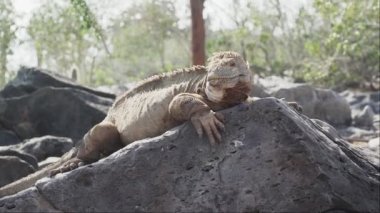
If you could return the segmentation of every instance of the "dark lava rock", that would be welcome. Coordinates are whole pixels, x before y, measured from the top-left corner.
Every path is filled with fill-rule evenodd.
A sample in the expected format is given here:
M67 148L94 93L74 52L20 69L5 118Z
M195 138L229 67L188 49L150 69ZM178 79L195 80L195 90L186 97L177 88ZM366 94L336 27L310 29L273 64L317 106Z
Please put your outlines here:
M10 146L8 147L1 147L0 150L0 156L13 156L17 157L31 165L34 169L37 169L38 167L38 162L36 158L32 155L24 152L20 150L14 149L13 150Z
M45 136L29 139L25 141L21 144L14 146L14 148L22 151L31 155L35 156L39 162L47 158L48 157L59 157L70 150L72 147L73 149L74 142L69 138L52 136L48 135L46 136Z
M4 127L13 131L22 139L24 139L46 135L51 135L67 137L71 138L75 140L79 139L94 125L101 121L105 116L108 109L112 104L113 100L108 98L104 98L85 91L72 88L62 88L44 87L30 94L19 97L2 99L2 106L0 112L0 122Z
M36 211L52 212L56 211L71 212L134 212L138 211L151 212L269 212L350 212L354 211L365 212L379 212L379 170L358 152L350 148L349 144L339 138L330 126L324 129L323 122L315 122L294 111L283 102L273 98L265 98L257 101L249 105L245 111L238 107L223 111L227 122L223 140L219 145L211 146L206 139L199 139L193 127L188 123L173 129L160 136L135 142L100 161L65 174L39 181L35 186L14 195L0 199L0 211L5 212Z
M5 146L17 144L21 142L21 140L16 136L14 132L8 130L2 129L0 129L0 146Z
M69 79L56 73L43 69L39 68L35 68L21 67L17 74L17 76L6 85L2 91L0 91L0 97L6 98L22 96L22 95L29 94L37 90L45 87L68 88L72 88L85 91L94 95L106 98L114 99L115 95L99 91L94 90L80 85L73 82Z
M0 187L19 179L25 176L36 171L37 170L27 162L18 157L14 156L4 156L0 155ZM2 211L1 209L0 212Z

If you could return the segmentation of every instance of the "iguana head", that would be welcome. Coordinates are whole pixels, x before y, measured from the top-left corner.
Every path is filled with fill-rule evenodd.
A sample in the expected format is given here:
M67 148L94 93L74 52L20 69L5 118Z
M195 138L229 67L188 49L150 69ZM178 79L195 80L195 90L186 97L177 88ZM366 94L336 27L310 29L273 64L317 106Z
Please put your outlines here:
M252 84L252 73L249 69L249 66L239 54L235 52L218 52L208 59L207 70L208 71L205 92L209 100L216 102L235 102L239 103L245 100L248 96L250 92Z

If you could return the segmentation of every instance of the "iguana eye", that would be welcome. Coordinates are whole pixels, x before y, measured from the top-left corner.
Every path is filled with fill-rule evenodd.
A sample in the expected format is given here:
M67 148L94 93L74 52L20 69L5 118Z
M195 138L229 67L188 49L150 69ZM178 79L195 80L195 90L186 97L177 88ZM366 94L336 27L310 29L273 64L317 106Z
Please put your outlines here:
M234 67L235 65L234 61L233 63L232 61L230 64L231 67Z

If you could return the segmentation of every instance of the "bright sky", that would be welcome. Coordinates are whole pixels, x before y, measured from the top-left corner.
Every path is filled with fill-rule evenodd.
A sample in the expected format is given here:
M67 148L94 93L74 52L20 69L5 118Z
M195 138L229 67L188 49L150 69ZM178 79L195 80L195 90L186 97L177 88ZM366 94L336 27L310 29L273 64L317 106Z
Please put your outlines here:
M9 57L9 62L8 66L9 70L17 70L20 65L32 66L36 66L37 62L33 46L29 39L29 37L23 27L26 27L34 11L38 9L43 3L50 0L12 0L17 14L16 24L20 27L17 33L18 39L25 41L25 42L17 44L13 47L14 54ZM211 29L230 28L234 26L233 22L230 18L223 14L230 13L233 6L234 0L206 0L205 3L204 15L206 19L211 16L216 18L211 19L210 25ZM86 1L97 16L99 22L104 26L109 24L111 18L115 17L119 14L131 4L131 1L109 0L105 1L93 0L86 0ZM190 12L188 8L188 0L176 0L176 13L180 20L180 26L186 26L190 25ZM312 0L280 0L284 11L288 12L291 17L301 5L309 4ZM258 8L262 8L267 1L265 0L240 0L240 2L252 1Z

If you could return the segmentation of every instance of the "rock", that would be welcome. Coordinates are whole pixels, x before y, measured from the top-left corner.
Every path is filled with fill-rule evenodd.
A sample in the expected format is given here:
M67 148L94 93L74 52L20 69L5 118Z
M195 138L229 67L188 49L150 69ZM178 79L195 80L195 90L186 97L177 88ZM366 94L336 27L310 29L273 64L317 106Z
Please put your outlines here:
M73 141L69 138L50 136L44 136L42 137L29 139L20 144L8 146L6 147L4 146L0 148L0 156L4 156L9 157L9 156L16 157L23 161L22 165L26 168L30 168L25 163L25 162L29 164L33 169L32 171L26 170L30 172L25 174L25 168L18 171L20 166L20 162L11 158L7 163L8 169L0 171L5 171L0 174L0 180L7 180L2 182L8 183L9 179L13 181L23 177L28 174L38 169L40 169L60 158L58 157L47 159L45 159L51 156L61 156L65 153L69 151L73 146ZM9 173L10 169L13 175L12 178L9 178ZM15 164L13 168L11 165L11 162ZM46 160L40 163L37 162L44 160ZM19 173L19 175L14 175Z
M0 146L6 146L20 143L21 141L14 133L14 132L8 130L2 129L0 129Z
M344 91L340 93L338 93L348 101L349 105L354 105L359 103L363 101L367 98L365 94L363 93L361 93L356 91L346 90Z
M318 128L324 129L322 130L328 133L328 135L329 135L335 140L339 140L341 137L339 133L334 127L327 123L323 121L316 119L311 119L311 121L316 125L320 127Z
M11 147L1 147L0 150L0 156L14 156L19 158L29 164L35 169L39 168L38 167L38 163L37 160L34 156L23 152L19 150L12 149Z
M270 95L279 98L283 98L287 101L291 102L294 101L303 107L303 113L311 118L313 118L325 121L336 127L351 125L351 110L347 101L337 93L331 90L315 88L310 85L301 83L294 83L291 79L272 76L264 79L260 79L260 82Z
M373 127L374 121L374 113L371 107L367 106L366 105L362 111L354 116L354 123L356 126L365 127Z
M42 161L48 157L54 156L59 157L70 150L73 146L73 141L69 138L61 137L57 137L48 135L46 136L29 139L25 141L21 144L17 146L17 149L34 156L36 157L38 161Z
M292 88L296 86L303 85L299 83L294 83L294 80L288 77L270 76L267 77L258 79L258 80L263 87L271 94L279 90L284 88L287 89Z
M379 154L380 149L379 144L380 139L378 136L377 138L370 139L368 143L364 143L364 145L362 146L354 144L351 144L351 147L355 148L360 151L365 158L374 165L376 165L379 171L380 169L380 152Z
M379 101L380 92L369 92L355 91L347 90L341 93L340 93L348 102L352 109L354 113L355 114L361 111L366 107L369 106L373 110L375 114L380 114L380 99Z
M378 131L380 131L380 114L378 114L374 116L374 125L373 123L374 128Z
M353 141L364 141L368 142L371 139L375 137L376 137L376 135L380 133L380 132L371 130L365 129L360 128L351 126L351 127L339 129L339 135L348 140L352 142Z
M66 88L71 88L84 91L91 94L102 97L114 99L115 95L103 92L98 91L76 84L69 79L58 74L45 69L21 67L16 76L13 80L8 83L0 93L0 97L6 98L13 97L18 97L27 94L29 94L39 89L47 87Z
M264 97L268 97L270 96L268 91L266 89L261 83L259 78L257 77L259 76L255 76L254 79L252 86L252 90L250 96L254 97L258 97L262 98Z
M59 211L58 211L52 206L43 198L38 195L37 189L34 188L20 193L21 198L20 200L16 200L11 204L0 204L0 212L20 212L16 206L23 205L25 208L24 212L61 212Z
M239 212L247 211L254 212L307 212L311 210L318 212L340 211L379 212L379 170L345 142L332 136L321 125L317 125L306 117L295 112L284 103L273 98L257 100L244 111L240 106L223 111L227 122L222 144L211 146L205 138L199 139L193 127L188 123L173 129L160 136L135 142L98 162L52 178L46 178L38 182L35 186L17 194L0 199L0 211L52 211L75 212L134 212L138 211L151 212Z
M368 148L378 153L380 149L380 137L375 138L371 139L368 143Z
M9 98L3 99L3 109L0 113L0 123L5 127L13 131L22 139L31 138L46 135L52 135L72 138L74 140L78 140L94 125L101 121L105 116L108 109L112 104L113 100L108 98L103 98L84 91L72 88L60 88L44 87L30 94L15 98Z
M272 94L274 97L281 98L285 98L286 101L295 101L303 107L303 111L307 116L325 121L326 121L334 126L346 126L351 124L351 111L347 101L346 101L336 93L331 90L321 89L316 89L309 85L301 85L292 88L286 89L281 89Z
M376 102L380 102L380 91L376 91L378 92L373 92L369 94L370 98L371 101Z
M23 177L28 175L29 174L34 172L36 170L31 165L20 158L15 156L0 156L0 171L2 171L0 174L0 187L12 182ZM0 209L0 212L2 212L2 209Z
M337 130L327 123L319 120L313 119L311 119L322 131L327 133L332 140L338 141L346 146L347 146L347 143L351 149L355 149L356 150L361 154L360 158L364 158L372 164L377 170L378 171L380 171L380 154L378 151L371 149L370 143L369 143L362 141L356 141L356 138L348 138L351 139L349 143L343 140ZM364 137L359 138L363 140ZM355 155L355 152L351 153Z

